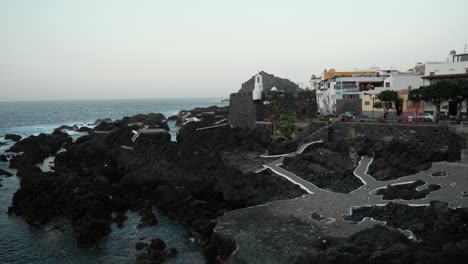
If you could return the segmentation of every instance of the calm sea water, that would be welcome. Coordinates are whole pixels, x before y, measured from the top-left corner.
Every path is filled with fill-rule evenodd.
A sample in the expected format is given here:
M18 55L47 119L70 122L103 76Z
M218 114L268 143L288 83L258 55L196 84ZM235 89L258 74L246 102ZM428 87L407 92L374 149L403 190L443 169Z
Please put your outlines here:
M77 247L68 227L54 229L52 224L40 229L36 229L29 226L20 218L7 215L7 210L10 205L13 195L19 187L19 179L15 176L7 178L0 175L2 187L0 187L0 263L114 263L134 263L136 258L135 244L142 237L148 238L159 237L163 239L169 247L175 247L179 252L178 257L166 263L205 263L201 246L192 240L187 229L159 213L157 218L161 221L157 226L140 229L135 228L140 218L134 213L128 212L128 219L124 228L119 229L114 226L111 234L98 247L91 249L82 249ZM140 113L160 112L167 116L177 114L180 110L213 105L226 105L220 102L220 98L209 98L207 99L165 99L143 100L105 100L81 101L27 102L0 102L0 141L4 141L3 135L7 133L13 133L25 136L42 133L50 133L55 128L61 125L90 124L100 118L109 118L116 119ZM0 146L1 154L13 143L9 141L7 146ZM0 162L0 168L7 169L7 164ZM171 130L175 128L173 123L169 123Z

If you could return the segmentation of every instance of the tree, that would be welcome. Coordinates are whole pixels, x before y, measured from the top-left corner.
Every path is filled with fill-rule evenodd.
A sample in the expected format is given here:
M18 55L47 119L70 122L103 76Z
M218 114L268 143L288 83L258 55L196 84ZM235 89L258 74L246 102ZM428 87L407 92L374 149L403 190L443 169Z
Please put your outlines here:
M468 99L468 80L462 80L458 79L460 80L454 80L447 83L447 93L448 93L447 97L451 100L455 101L457 105L457 116L456 118L459 123L461 120L461 112L463 108L463 102Z
M283 136L289 139L291 138L293 134L295 129L295 125L296 117L294 113L290 111L284 111L281 116L279 124L279 129L282 135Z
M395 103L395 105L396 105L399 99L398 94L396 91L389 90L385 90L385 91L380 92L377 98L383 102L385 117L389 116L388 115L388 109L392 108L392 104Z
M436 123L439 119L440 113L441 103L446 100L454 100L457 104L457 120L461 120L461 111L463 107L463 101L468 98L468 80L440 80L438 81L433 81L430 86L421 87L417 89L410 91L409 96L409 100L414 101L429 101L433 103L436 108L434 116L434 120Z
M267 105L266 110L266 115L268 119L272 122L273 130L273 137L276 137L277 125L281 115L282 108L280 104L276 101L273 100Z

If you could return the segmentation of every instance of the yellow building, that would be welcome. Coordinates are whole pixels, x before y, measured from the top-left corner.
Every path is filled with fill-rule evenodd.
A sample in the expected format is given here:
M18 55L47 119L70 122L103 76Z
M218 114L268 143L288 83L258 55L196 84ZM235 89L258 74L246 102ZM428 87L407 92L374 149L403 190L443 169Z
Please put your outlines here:
M336 75L341 77L345 77L364 76L377 76L377 72L375 71L344 71L338 72L334 69L329 69L331 70L324 70L323 75L323 79L326 80Z
M362 115L371 118L377 119L383 117L384 113L384 109L382 101L377 98L380 91L373 90L373 91L364 92L362 100ZM408 100L409 91L404 90L402 91L398 91L398 95L400 99L400 109L401 113L400 117L405 123L407 120L409 115L413 115L424 112L424 103L420 102L412 102ZM389 109L389 116L396 116L396 107L394 101Z

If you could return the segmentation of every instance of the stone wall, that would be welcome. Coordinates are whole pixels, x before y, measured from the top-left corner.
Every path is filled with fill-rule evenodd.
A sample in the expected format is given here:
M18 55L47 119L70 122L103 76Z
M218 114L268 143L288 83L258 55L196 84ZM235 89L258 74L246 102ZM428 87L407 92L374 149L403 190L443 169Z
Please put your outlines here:
M246 93L233 93L230 95L229 118L229 122L231 126L238 127L249 127L253 128L257 119L257 106L254 102L252 98L252 92Z
M309 122L307 123L296 123L295 133L295 139L299 141L303 141L308 137L315 133L321 128L327 125L328 122Z
M248 127L252 128L255 127L255 121L264 121L265 109L266 108L262 102L253 102L251 91L245 93L234 93L230 95L229 122L232 126L239 127ZM265 100L276 100L285 110L293 112L298 119L308 119L316 117L317 107L315 91L304 91L297 93L276 93L265 96Z
M334 122L330 127L330 129L314 129L317 131L307 141L319 140L334 141L363 136L374 139L394 138L406 142L423 142L426 144L431 144L441 148L457 148L452 153L458 153L463 146L463 138L450 130L448 126L442 125L427 125L390 124L382 123L362 123ZM314 130L310 129L312 134ZM313 127L317 127L315 124Z

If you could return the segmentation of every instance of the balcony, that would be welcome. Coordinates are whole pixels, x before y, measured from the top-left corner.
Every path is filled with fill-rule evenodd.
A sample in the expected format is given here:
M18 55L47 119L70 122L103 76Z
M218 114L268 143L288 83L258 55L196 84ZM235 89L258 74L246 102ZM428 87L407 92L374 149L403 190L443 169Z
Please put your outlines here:
M353 92L358 92L360 91L359 87L346 87L342 89L341 88L342 93Z

